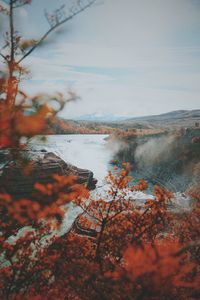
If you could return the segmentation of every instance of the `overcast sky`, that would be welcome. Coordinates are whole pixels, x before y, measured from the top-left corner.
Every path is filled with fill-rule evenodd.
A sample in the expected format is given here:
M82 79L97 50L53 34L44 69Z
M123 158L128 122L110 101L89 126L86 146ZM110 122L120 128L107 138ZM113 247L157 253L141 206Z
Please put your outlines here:
M118 116L137 116L162 113L180 109L195 109L200 108L200 0L97 0L97 4L82 13L66 24L59 33L51 35L48 43L33 53L24 63L31 68L32 80L24 82L25 88L30 92L42 91L46 92L61 91L66 91L72 87L81 98L79 102L68 105L62 113L62 116L71 118L86 114L112 114ZM36 38L49 27L44 17L44 7L50 12L67 2L66 0L33 0L32 5L18 10L17 21L19 28L25 27L27 36Z

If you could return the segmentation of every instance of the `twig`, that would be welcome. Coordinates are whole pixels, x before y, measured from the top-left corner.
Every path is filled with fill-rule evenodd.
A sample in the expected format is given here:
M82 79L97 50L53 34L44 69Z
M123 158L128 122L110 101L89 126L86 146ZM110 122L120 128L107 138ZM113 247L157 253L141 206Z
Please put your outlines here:
M90 7L96 0L93 0L90 2L82 8L81 8L76 12L75 12L71 15L66 18L62 21L58 23L49 29L40 39L24 56L20 59L19 59L17 63L19 64L20 63L29 55L46 39L49 34L57 28L59 27L66 22L70 20L83 11Z

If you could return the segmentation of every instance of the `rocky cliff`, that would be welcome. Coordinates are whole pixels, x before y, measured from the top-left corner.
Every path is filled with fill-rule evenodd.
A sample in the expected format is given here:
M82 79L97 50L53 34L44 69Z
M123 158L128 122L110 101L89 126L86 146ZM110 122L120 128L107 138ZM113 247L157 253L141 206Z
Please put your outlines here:
M30 198L33 192L34 188L34 184L37 182L45 184L53 182L52 174L65 175L73 175L77 176L77 183L85 184L90 191L95 188L97 180L95 180L91 171L84 169L79 168L69 164L64 161L59 157L53 153L46 153L42 151L34 153L35 152L28 151L27 155L31 158L32 167L30 172L26 176L22 171L22 169L20 161L10 161L3 169L2 173L0 177L0 193L4 192L13 195L16 199L23 198Z
M200 128L183 128L185 129L171 131L167 133L159 134L152 136L134 136L128 140L125 140L125 144L115 155L113 162L120 164L124 162L130 162L133 166L133 177L145 178L152 183L161 185L174 192L180 191L185 192L189 187L194 185L197 186L200 182L200 178L197 174L197 165L199 170L200 154Z

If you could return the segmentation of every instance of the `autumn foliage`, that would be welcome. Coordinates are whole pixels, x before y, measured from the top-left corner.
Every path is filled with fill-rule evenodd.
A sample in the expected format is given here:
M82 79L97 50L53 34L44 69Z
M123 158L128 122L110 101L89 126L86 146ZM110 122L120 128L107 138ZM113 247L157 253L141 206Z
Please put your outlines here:
M131 299L197 299L199 295L199 282L200 278L199 267L199 220L198 216L199 210L198 201L194 204L194 208L189 212L179 217L167 209L172 194L155 185L154 192L154 200L147 200L144 205L140 205L132 199L131 193L138 189L138 184L130 186L129 166L125 165L123 170L114 175L110 172L107 179L108 187L105 198L98 195L94 199L82 185L74 185L74 178L54 175L55 183L44 185L39 183L35 183L36 195L34 200L23 199L15 201L8 195L1 195L1 268L0 272L1 284L1 299ZM58 229L64 215L63 205L70 202L81 207L82 212L75 220L72 226L62 237L53 230ZM147 187L147 183L139 181L139 187Z
M127 163L122 168L114 173L108 172L106 190L102 195L92 195L83 184L77 184L76 177L52 174L52 181L47 183L35 182L33 196L16 200L14 195L2 192L0 196L0 299L21 300L53 300L57 299L84 300L103 299L124 300L200 299L200 217L200 198L198 193L191 193L194 202L189 211L179 214L170 209L172 194L156 185L152 192L155 197L141 202L135 200L134 193L141 191L145 193L149 184L141 178L136 184L131 184L130 167ZM1 53L7 68L0 81L0 148L9 150L13 154L12 159L18 158L31 137L38 134L46 134L50 122L55 122L55 116L63 107L65 103L75 99L76 95L71 91L66 99L60 92L53 95L42 94L30 97L19 89L20 77L26 75L26 70L19 64L44 40L45 36L38 41L32 40L23 40L13 28L13 9L29 4L31 0L10 0L9 10L0 4L0 12L10 17L11 31L5 35L7 54ZM62 234L60 230L69 211L69 205L80 208L80 213L68 230ZM62 14L62 8L53 14L45 14L50 26L49 33L68 19ZM69 15L69 19L92 4L95 1L77 1L78 10ZM34 166L30 161L25 167L23 163L21 168L26 176ZM123 134L127 139L136 133L133 129ZM55 109L52 101L57 103L59 108Z

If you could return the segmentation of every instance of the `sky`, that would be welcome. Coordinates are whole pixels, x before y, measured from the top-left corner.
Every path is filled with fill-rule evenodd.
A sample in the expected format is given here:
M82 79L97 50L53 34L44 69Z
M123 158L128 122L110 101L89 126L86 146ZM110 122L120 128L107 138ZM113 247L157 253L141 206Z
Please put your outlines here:
M60 116L67 118L75 118L86 114L107 115L130 117L164 113L174 110L185 109L200 109L200 0L97 0L94 5L74 18L55 33L50 36L47 42L24 61L24 65L30 68L31 74L28 80L23 82L23 87L30 94L38 92L54 92L59 91L67 93L70 89L74 90L81 100L66 106ZM25 37L31 37L36 39L48 29L49 25L44 16L44 8L50 13L63 4L69 5L74 0L33 0L32 5L17 9L16 24Z

